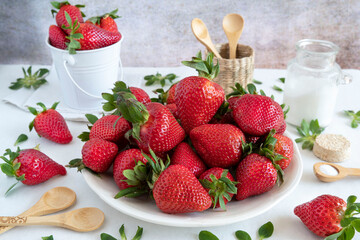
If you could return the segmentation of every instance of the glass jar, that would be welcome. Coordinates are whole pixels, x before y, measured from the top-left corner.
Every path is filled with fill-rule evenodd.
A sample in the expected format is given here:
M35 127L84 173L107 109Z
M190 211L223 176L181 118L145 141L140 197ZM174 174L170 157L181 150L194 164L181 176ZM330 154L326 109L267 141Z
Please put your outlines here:
M309 121L314 119L318 119L319 123L322 127L328 126L331 122L334 112L336 103L336 99L338 91L338 85L350 83L352 78L348 75L343 73L338 64L335 62L336 56L340 48L332 42L320 40L305 39L299 41L296 45L296 57L289 62L287 69L287 75L285 79L284 98L284 103L291 108L287 115L286 121L292 125L300 126L302 119Z

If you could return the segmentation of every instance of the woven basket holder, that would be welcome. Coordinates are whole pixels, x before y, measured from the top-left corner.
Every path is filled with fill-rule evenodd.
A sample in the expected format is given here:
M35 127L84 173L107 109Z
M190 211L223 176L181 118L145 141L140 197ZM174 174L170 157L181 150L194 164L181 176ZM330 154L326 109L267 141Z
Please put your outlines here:
M229 59L229 47L227 43L225 44L220 44L214 45L220 54L224 59L218 59L214 55L214 62L219 61L220 71L217 77L212 80L222 86L226 95L234 90L230 88L235 86L235 83L240 83L241 86L245 88L247 84L251 83L253 79L254 65L254 53L253 49L249 46L239 44L237 45L236 58L234 59ZM206 51L207 56L208 51Z

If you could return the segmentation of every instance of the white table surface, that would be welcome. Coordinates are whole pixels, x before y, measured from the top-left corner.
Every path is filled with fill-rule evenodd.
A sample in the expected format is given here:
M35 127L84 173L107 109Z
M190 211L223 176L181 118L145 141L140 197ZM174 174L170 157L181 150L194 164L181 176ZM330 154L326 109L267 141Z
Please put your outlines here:
M302 178L299 185L291 194L270 210L257 217L241 222L236 222L227 226L203 228L186 228L162 226L143 221L124 215L106 204L88 187L81 174L73 169L67 169L67 175L63 177L56 177L44 183L34 186L26 186L19 183L14 191L4 198L4 194L8 187L14 182L14 178L8 178L4 174L0 174L0 216L13 216L21 213L37 202L41 195L53 187L66 186L74 190L77 195L77 202L69 210L84 207L99 207L105 214L105 222L101 228L92 232L84 233L79 233L64 229L48 226L18 227L0 235L1 240L23 239L32 240L39 240L43 236L53 235L55 240L65 239L90 240L100 239L100 233L105 232L119 238L118 230L123 223L129 240L134 235L138 226L144 227L143 240L180 239L198 239L198 233L202 230L209 230L221 239L235 239L234 231L245 230L255 239L257 230L260 226L268 221L273 221L275 230L271 239L282 240L296 239L300 240L321 239L310 232L293 213L295 206L310 200L322 194L333 194L345 199L350 195L360 195L360 178L350 177L334 183L324 183L317 180L312 170L313 164L320 161L309 150L300 150L304 167ZM26 133L29 137L28 141L20 145L21 148L30 148L40 143L40 150L61 164L66 165L71 159L81 157L80 151L83 143L75 137L87 128L85 123L68 121L68 125L74 137L73 141L67 145L60 145L38 137L35 132L28 132L28 123L33 120L33 115L7 103L0 101L0 153L2 154L6 148L14 149L13 144L19 134ZM325 133L337 133L346 136L351 142L351 158L340 164L347 167L360 167L360 127L354 130L350 126L350 120L343 114L343 110L360 110L360 70L345 70L353 76L352 84L340 87L336 111L333 122L325 129ZM281 82L276 78L285 77L285 70L255 69L254 78L264 83L256 87L263 89L268 94L273 93L277 101L282 102L282 94L270 88L275 84L282 87ZM22 75L20 65L0 65L0 99L14 92L8 88L11 82ZM138 73L138 79L147 74L153 74L157 72L169 73L170 69L166 68L124 68L125 76ZM298 137L295 128L289 126L288 131L294 138ZM357 234L354 239L360 239L360 234Z

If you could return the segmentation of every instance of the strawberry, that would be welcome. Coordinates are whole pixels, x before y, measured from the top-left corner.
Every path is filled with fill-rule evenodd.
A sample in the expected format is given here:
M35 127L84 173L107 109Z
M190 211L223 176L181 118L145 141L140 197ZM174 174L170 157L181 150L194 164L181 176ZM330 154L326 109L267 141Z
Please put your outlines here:
M154 152L159 153L166 152L172 149L181 142L185 137L185 133L184 131L171 113L165 106L159 103L153 102L146 105L146 108L149 114L148 120L143 124L141 125L139 138L137 141L139 147L146 152L149 152L150 147Z
M256 153L252 153L244 158L237 167L236 171L237 191L236 200L242 200L251 196L261 194L271 190L276 183L277 179L277 171L273 164L271 160L264 156L262 156Z
M70 42L69 41L66 37L66 35L61 28L55 25L51 25L49 28L49 43L53 46L60 49L66 49L67 47L66 42Z
M65 167L76 168L80 171L84 168L92 172L97 173L101 173L105 172L109 169L113 162L118 152L118 148L116 144L112 142L105 140L96 138L92 138L85 143L82 148L82 159L74 159L69 162L69 164Z
M355 215L359 214L359 203L355 203L357 197L353 196L348 197L347 202L336 196L326 194L317 197L310 201L295 207L294 212L310 231L321 237L330 237L328 239L352 239L356 230L360 231L358 223L360 219Z
M116 183L121 190L128 188L132 186L136 186L140 184L141 183L132 182L131 186L124 180L128 179L124 176L124 170L130 169L134 169L137 164L139 161L144 164L148 163L147 162L147 159L143 156L141 150L137 149L129 149L122 152L117 155L114 161L113 168L113 176Z
M273 137L277 139L277 141L274 148L275 152L276 153L281 155L286 158L284 158L277 161L276 162L283 170L288 167L293 157L294 151L293 147L293 143L291 139L283 135L279 134L274 134Z
M163 212L172 214L177 213L197 212L207 210L212 204L211 198L195 176L187 167L180 165L171 165L164 170L156 181L153 188L153 197L158 208Z
M205 164L193 150L190 146L190 145L184 142L183 142L178 145L177 145L173 154L171 158L171 165L175 165L177 164L182 165L186 167L197 177L199 177L207 168Z
M177 108L176 104L173 103L165 105L173 115L177 120L178 118L177 112Z
M167 97L166 102L167 104L171 104L175 103L175 92L177 83L176 83L172 85L169 89L167 93Z
M193 61L183 61L183 64L192 67L196 66L200 76L196 76L186 77L177 83L175 91L175 103L178 109L177 111L181 124L187 134L194 128L206 124L211 120L223 102L225 97L224 91L221 86L216 83L210 81L209 79L213 79L217 74L219 70L219 65L213 66L212 60L213 54L208 54L206 61L202 60L201 55L201 51L193 59Z
M112 32L117 33L119 32L117 26L116 21L115 23L114 19L121 17L117 15L116 14L118 10L119 9L116 9L112 11L112 12L104 14L103 15L89 18L86 22L90 22L103 29Z
M129 88L131 92L136 98L137 100L145 105L151 102L151 100L149 96L143 89L135 87L129 87Z
M277 131L278 134L283 134L285 131L287 127L285 119L284 119L282 123Z
M229 103L229 108L232 109L233 109L237 101L240 97L238 96L234 96L236 97L231 97L227 100Z
M125 119L119 116L115 115L108 115L99 119L95 122L91 128L89 136L90 139L95 138L103 139L109 141L116 143L122 146L126 145L127 141L125 138L125 134L131 129L131 126L129 122Z
M246 135L246 142L249 143L254 143L254 144L258 142L258 140L262 137L256 136Z
M30 131L34 128L38 135L54 142L62 144L66 144L72 141L72 136L64 119L60 113L55 110L59 102L55 102L49 110L43 103L36 103L43 108L43 111L39 113L35 108L31 107L28 108L30 112L36 116L34 120L30 123L29 127Z
M21 150L18 148L16 152L12 152L10 149L6 149L6 152L2 158L6 163L0 164L2 170L6 175L14 177L19 181L26 185L35 185L44 182L53 177L57 175L66 175L66 169L61 165L57 163L49 157L43 153L36 149L29 149ZM14 185L7 191L9 191L16 185ZM9 159L4 156L9 156Z
M283 110L279 104L269 97L261 95L245 94L237 100L235 105L233 109L233 116L236 122L242 131L247 134L255 136L261 136L269 133L271 129L275 129L277 131L281 126L284 120Z
M241 130L235 126L230 124L207 124L194 128L190 133L190 137L193 144L197 152L203 160L207 166L212 167L217 167L226 168L237 165L240 160L242 152L242 141L246 142L245 141L245 137Z
M229 171L222 168L211 168L204 172L199 178L199 180L204 187L209 193L212 199L212 205L214 209L220 207L224 210L226 210L225 205L231 200L233 196L237 191L234 180L233 176L231 175Z
M66 12L68 13L70 17L72 22L78 21L76 22L82 23L84 22L83 18L84 14L81 12L80 8L85 7L84 5L72 5L67 1L63 1L65 2L51 2L52 6L57 9L59 9L59 10L56 15L56 22L59 27L64 29L64 30L67 34L70 34L71 30L69 29L65 29L62 27L64 26L69 27L69 24L66 18L65 13ZM56 10L52 10L52 14L56 13Z

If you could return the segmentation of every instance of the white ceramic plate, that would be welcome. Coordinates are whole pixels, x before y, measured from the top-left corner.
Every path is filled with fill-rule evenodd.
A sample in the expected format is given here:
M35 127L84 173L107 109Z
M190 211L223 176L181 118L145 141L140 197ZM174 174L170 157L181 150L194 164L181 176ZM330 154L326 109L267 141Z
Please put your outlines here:
M289 166L285 171L284 183L280 187L274 186L272 190L266 193L248 198L244 200L240 201L233 200L227 204L227 211L222 211L210 209L203 212L199 212L182 214L167 214L162 212L156 207L155 202L144 198L134 199L123 198L119 199L114 199L114 197L119 190L110 173L102 175L102 178L95 176L87 171L83 171L83 175L87 183L94 192L109 205L121 212L132 217L140 219L149 222L162 225L181 227L204 227L219 226L237 222L257 216L267 211L281 201L295 189L299 182L302 175L303 166L300 154L296 144L294 142L294 156L292 161Z

